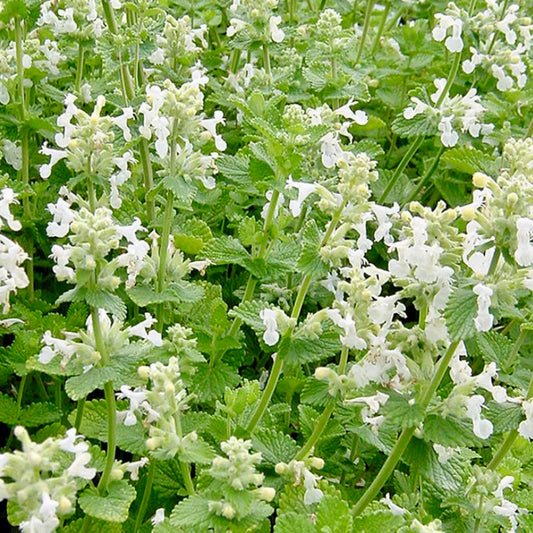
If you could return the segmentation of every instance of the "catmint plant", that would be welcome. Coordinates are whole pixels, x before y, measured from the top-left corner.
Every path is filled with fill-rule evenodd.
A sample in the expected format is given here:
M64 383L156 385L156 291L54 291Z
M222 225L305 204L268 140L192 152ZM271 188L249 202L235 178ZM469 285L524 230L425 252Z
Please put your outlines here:
M6 428L0 460L0 518L22 532L148 532L372 532L527 531L532 530L533 387L531 348L533 273L532 17L527 1L458 0L454 2L270 0L259 3L248 0L185 2L94 0L6 1L0 5L0 305L0 421Z

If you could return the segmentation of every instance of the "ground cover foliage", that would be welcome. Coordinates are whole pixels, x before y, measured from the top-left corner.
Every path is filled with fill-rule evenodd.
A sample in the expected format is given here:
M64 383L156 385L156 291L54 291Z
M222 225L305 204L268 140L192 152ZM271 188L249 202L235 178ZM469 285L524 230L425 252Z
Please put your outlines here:
M533 531L533 368L531 331L533 324L533 88L529 77L533 23L530 3L488 0L447 2L310 0L93 1L73 0L8 0L0 3L0 222L0 334L0 422L4 430L0 480L3 519L23 532L263 532L288 533Z

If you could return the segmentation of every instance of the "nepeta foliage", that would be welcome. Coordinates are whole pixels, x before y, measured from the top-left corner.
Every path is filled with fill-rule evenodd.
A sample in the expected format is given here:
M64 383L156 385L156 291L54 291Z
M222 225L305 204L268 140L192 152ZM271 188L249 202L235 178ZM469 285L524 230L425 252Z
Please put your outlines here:
M0 496L4 518L24 532L268 532L486 532L532 530L533 388L530 332L533 326L533 92L530 76L533 26L527 1L462 0L457 2L245 0L160 1L8 0L0 4L0 302L1 306L0 417L7 434L0 460Z

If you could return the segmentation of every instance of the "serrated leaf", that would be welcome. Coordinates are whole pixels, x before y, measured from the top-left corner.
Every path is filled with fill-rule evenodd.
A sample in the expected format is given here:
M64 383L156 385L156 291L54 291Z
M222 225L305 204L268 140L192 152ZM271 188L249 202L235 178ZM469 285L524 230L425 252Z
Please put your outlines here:
M508 402L500 403L490 401L487 405L487 410L484 410L483 416L492 422L493 425L494 433L502 433L516 429L523 418L523 411L520 405Z
M166 290L162 292L157 292L150 287L145 285L136 285L126 291L131 300L137 305L141 307L145 307L149 305L158 304L173 301L174 297L170 291Z
M191 181L180 175L176 176L165 176L160 183L165 189L171 191L174 195L176 200L187 206L191 205L197 193L197 187Z
M396 117L392 123L391 127L392 131L401 137L412 138L422 136L430 136L435 135L439 132L437 127L438 123L432 115L422 113L417 115L410 119L407 119L401 114Z
M252 442L254 450L261 452L262 458L261 464L273 466L280 462L289 463L295 456L298 450L298 446L291 437L281 432L271 428L261 428L252 434Z
M216 455L214 451L210 445L200 439L193 441L188 441L183 444L182 450L179 454L179 460L188 463L210 464Z
M175 507L170 516L170 523L175 527L186 526L197 528L196 531L208 531L212 523L212 518L209 511L208 501L199 495L194 495L182 501Z
M411 404L407 398L400 394L393 393L391 392L387 401L381 409L381 413L386 417L386 424L396 427L407 428L417 426L424 418L425 410L415 403Z
M89 438L94 438L106 443L108 438L107 415L106 400L92 400L85 403L82 422L79 432ZM146 455L147 451L145 444L146 435L144 429L140 423L130 426L126 426L122 424L117 424L116 438L118 447L133 454L140 455ZM69 414L69 422L74 426L76 414L76 409ZM118 410L121 409L119 405Z
M390 512L377 512L363 516L358 516L353 519L353 531L360 533L370 533L399 531L401 526L406 523L402 515L394 515Z
M216 264L238 264L243 266L252 259L249 253L239 241L238 239L224 234L223 236L217 237L211 240L204 250L206 257Z
M321 381L317 380L313 377L309 377L305 382L302 389L300 397L302 402L317 407L325 407L332 397L329 393L329 384L325 381Z
M316 533L317 531L310 517L292 512L279 514L274 527L274 533Z
M91 306L103 309L117 317L120 320L125 320L126 316L126 306L120 297L107 291L99 290L87 291L85 294L85 301Z
M104 521L93 518L90 524L90 533L123 533L123 528L121 523ZM61 528L61 533L79 533L82 529L84 520L83 518L71 522L67 525Z
M168 290L172 295L175 302L180 303L186 302L189 303L195 303L202 299L205 292L203 287L199 284L183 280L173 282L169 287Z
M352 529L352 520L349 507L347 503L339 498L326 494L321 500L316 515L316 528L319 533L351 533Z
M226 387L234 387L240 382L240 375L231 367L223 362L218 362L212 366L207 364L199 366L197 373L193 377L191 391L195 393L199 402L210 402L223 396Z
M483 446L484 441L473 434L472 425L470 419L459 419L453 416L443 417L431 414L426 417L423 427L423 438L428 441L450 447L461 446L469 447L470 446Z
M318 339L300 338L293 339L288 353L286 357L287 364L302 364L324 360L334 355L340 351L342 347L338 333L334 331L325 331Z
M101 496L95 487L90 487L83 492L79 497L78 502L85 513L90 516L109 522L122 522L127 521L130 505L134 500L136 496L136 491L128 482L122 480L111 482L108 487L108 492L106 496Z
M243 302L229 311L227 315L240 318L243 323L253 328L257 332L261 332L265 330L265 326L260 316L260 312L265 309L266 305L259 301L254 300L247 302Z
M18 423L26 427L35 427L51 423L57 421L61 418L61 413L53 403L44 402L42 403L35 403L25 406L22 410L18 419Z
M473 292L471 287L458 287L453 292L448 301L445 312L446 323L450 336L452 340L467 339L476 333L474 319L477 314L477 297Z
M287 242L275 241L275 242L266 260L267 271L270 278L278 278L280 274L294 272L297 267L298 260L300 253L300 248L298 244L294 242Z
M482 358L486 363L495 362L499 368L505 367L508 360L513 349L514 343L508 338L495 331L489 331L491 332L477 333L466 342L466 345L469 355Z
M443 155L441 159L455 170L469 174L473 174L480 171L490 175L497 173L500 166L495 158L476 148L464 146L458 146L449 150Z
M320 415L317 411L308 405L301 404L298 406L299 418L303 439L308 439L314 429ZM328 439L341 437L345 434L345 430L338 421L334 419L330 419L327 424L318 442Z
M12 426L17 423L18 413L16 401L12 398L4 394L0 393L0 422Z
M297 265L298 271L306 275L312 276L316 278L322 277L326 275L328 271L328 267L322 260L320 256L321 240L321 234L315 220L309 220L306 224L302 232L302 248Z

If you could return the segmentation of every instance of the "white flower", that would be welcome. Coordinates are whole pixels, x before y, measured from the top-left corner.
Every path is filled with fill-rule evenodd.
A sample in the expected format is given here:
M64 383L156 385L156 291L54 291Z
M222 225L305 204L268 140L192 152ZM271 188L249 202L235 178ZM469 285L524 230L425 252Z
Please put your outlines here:
M351 120L357 124L364 125L368 123L368 116L364 111L358 110L354 113L351 108L351 106L357 103L352 97L348 103L335 110L334 113L343 117Z
M304 476L304 480L303 484L306 490L304 496L304 501L305 505L311 505L320 502L323 496L323 492L319 489L316 488L317 482L317 477L313 474L306 468L305 469L303 474Z
M492 328L494 319L493 315L491 315L489 311L491 303L491 297L493 294L493 290L480 283L473 288L473 292L478 296L477 300L478 312L474 320L475 325L477 330L483 332L488 331Z
M463 48L463 42L461 38L462 27L463 25L461 19L448 15L440 14L436 14L435 17L438 22L432 32L433 37L436 41L441 42L446 38L445 46L451 52L461 52ZM446 37L450 27L451 29L451 36Z
M497 386L492 383L493 378L497 378L497 368L495 362L491 362L490 364L486 365L482 373L476 376L476 382L477 386L491 393L495 402L500 403L505 403L508 399L507 392L505 388L501 386Z
M247 24L243 21L239 19L235 18L231 18L230 20L230 24L227 29L227 33L226 33L228 37L232 37L232 36L246 28Z
M4 157L7 163L12 166L16 171L21 170L22 166L22 147L15 142L13 142L8 139L4 139L2 148Z
M533 399L531 399L522 401L522 409L525 415L526 419L519 424L518 429L519 434L526 439L533 440Z
M147 311L145 314L145 320L139 323L134 326L130 326L128 329L129 334L133 336L137 336L150 342L155 346L162 346L162 338L161 333L154 330L147 332L147 328L150 328L158 321L152 317Z
M17 199L18 194L16 194L10 187L6 187L2 189L0 197L0 228L4 219L10 229L14 231L19 231L22 227L21 223L17 220L14 217L10 211L10 205L19 203Z
M276 318L278 313L272 309L267 308L260 311L260 316L266 329L263 335L263 339L266 344L270 346L273 346L279 341L280 335L278 331L278 327Z
M524 267L533 265L533 247L531 244L531 238L533 235L533 222L531 219L522 217L516 221L517 233L517 248L514 254L514 258L519 265Z
M298 195L297 199L290 200L289 204L289 208L291 213L294 217L298 217L301 213L302 205L306 198L313 193L316 192L318 186L315 184L303 182L297 182L293 181L291 176L289 176L285 189L289 189L294 188L298 189Z
M283 41L285 34L278 26L282 21L282 18L279 16L271 16L269 20L269 29L271 37L274 42L279 43Z
M71 204L61 198L59 198L56 204L49 203L47 209L53 216L53 220L48 223L46 232L49 237L63 237L67 235L70 229L70 225L73 221L75 217L75 212L71 208Z
M367 344L366 341L357 335L355 323L352 317L348 313L344 318L338 309L327 309L327 315L334 324L343 329L345 334L340 336L341 343L348 348L355 348L360 350L366 348Z
M146 403L147 395L147 390L143 387L139 387L133 390L132 390L130 386L122 385L120 388L120 392L116 394L117 399L128 399L130 403L129 410L117 412L117 415L122 419L125 426L134 426L137 422L135 411L140 410L142 405Z
M139 478L139 469L145 466L150 460L146 457L142 457L139 461L131 462L126 464L126 469L130 474L130 479L136 482Z
M83 479L90 480L96 475L96 468L87 468L86 465L90 462L91 458L91 454L88 452L80 452L82 453L77 453L74 460L67 470L68 474L74 477L78 477Z
M329 132L324 136L320 139L321 143L321 149L322 155L321 160L324 167L328 168L332 168L336 165L339 160L343 158L344 152L341 147L341 145L338 136L331 132Z
M266 220L268 212L270 208L273 194L273 190L268 190L265 195L268 200L263 207L261 213L261 217ZM284 195L280 193L278 199L274 208L273 218L276 218L278 215L280 206L282 206L284 202Z
M390 497L390 493L387 493L385 497L380 500L380 503L387 505L393 516L400 516L404 515L407 511L406 509L400 507L394 503L392 501Z
M134 117L133 108L131 107L122 108L123 114L119 116L112 119L115 125L122 130L124 139L127 143L132 140L132 136L129 128L127 123L128 119L133 119Z
M445 464L455 453L460 448L446 447L439 444L435 443L434 442L433 447L434 451L438 454L438 460L441 464Z
M227 148L227 144L224 140L221 135L217 134L216 130L216 126L219 124L225 125L225 120L222 111L216 110L212 119L205 119L201 120L201 124L209 133L214 140L217 150L223 151Z
M151 520L152 525L156 526L155 525L164 521L165 517L165 510L164 508L161 508L157 509L154 515Z
M475 395L466 399L466 415L472 420L473 426L473 431L476 436L482 439L487 439L493 433L493 425L489 420L481 418L481 410L486 398L480 395Z
M67 157L67 152L64 150L60 150L48 148L47 142L45 142L40 150L40 153L51 157L49 163L40 166L39 173L42 179L46 179L50 177L52 168L58 161Z

